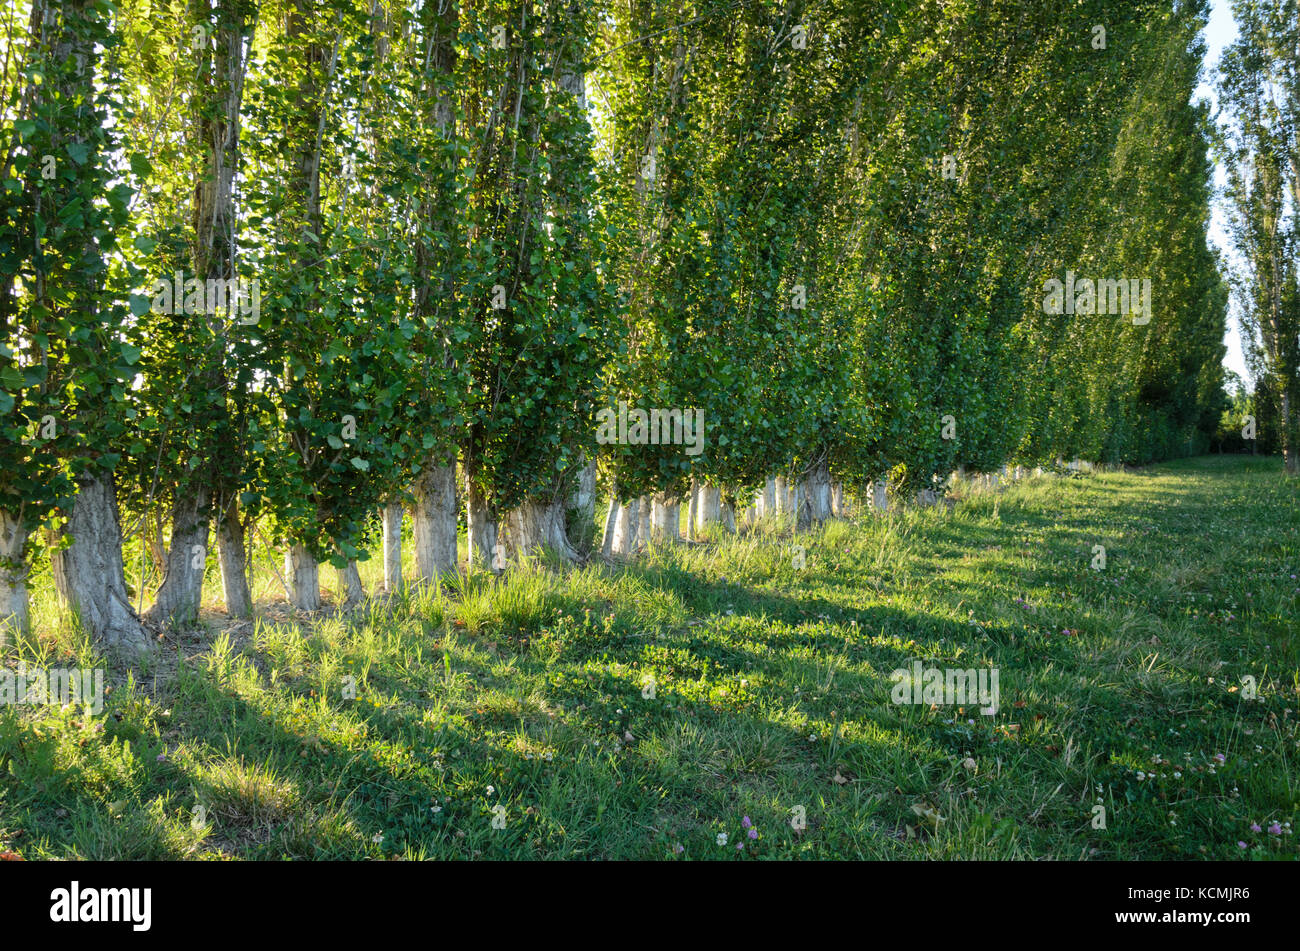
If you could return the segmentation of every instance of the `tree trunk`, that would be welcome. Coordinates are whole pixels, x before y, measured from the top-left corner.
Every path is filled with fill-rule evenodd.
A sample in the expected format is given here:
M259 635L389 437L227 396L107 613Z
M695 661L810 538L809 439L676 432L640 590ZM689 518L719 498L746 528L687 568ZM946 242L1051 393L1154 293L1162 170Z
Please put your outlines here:
M832 484L831 491L831 515L836 518L845 518L846 512L844 498L844 488L841 482L836 481Z
M440 574L457 571L457 519L455 466L436 466L428 465L419 476L411 489L414 497L413 518L413 535L417 573L421 581L432 583Z
M832 488L828 463L823 460L812 467L805 473L801 486L801 494L805 497L804 504L808 524L822 524L832 516Z
M791 514L791 503L786 476L780 475L773 478L774 497L774 511L778 518L783 519Z
M385 505L382 515L382 539L385 591L391 595L401 592L403 588L402 567L402 527L404 511L400 502L393 501Z
M638 502L638 523L636 540L638 548L645 549L649 547L652 522L652 501L650 496L641 496Z
M616 524L620 508L616 494L612 494L609 503L605 520L602 541L602 555L607 558L612 554L615 541Z
M568 532L575 542L578 549L585 551L589 549L596 516L596 461L592 459L577 471L575 483L567 502L567 507L572 516L567 521Z
M247 571L245 534L237 503L233 499L227 505L218 525L218 556L222 580L224 601L228 615L234 618L249 618L252 614L252 599Z
M29 597L26 582L28 571L26 547L28 536L22 517L0 509L0 647L6 642L6 632L25 633L29 626Z
M662 493L657 493L652 496L651 503L650 540L655 544L662 544L667 541L666 510Z
M688 515L686 525L686 536L688 541L693 541L697 535L696 525L698 505L698 485L696 481L692 480L689 491L688 506Z
M568 561L577 559L577 553L569 544L564 517L565 511L563 503L557 500L552 502L528 501L508 513L505 520L505 540L510 554L519 559L549 550Z
M321 605L319 585L318 563L306 547L298 544L293 544L285 554L285 580L289 590L290 603L299 610L310 612L318 611Z
M762 502L760 510L760 515L768 519L777 513L777 481L775 477L770 476L766 478L762 498Z
M873 486L873 506L878 512L883 513L888 512L888 495L887 480L882 477L875 482Z
M675 501L670 501L664 493L658 493L653 498L651 520L651 536L654 541L660 543L677 543L680 539L679 521L680 517L680 505Z
M612 549L614 554L631 555L635 549L637 531L639 527L639 499L633 498L626 505L620 506L615 526L614 540Z
M479 489L467 474L466 479L467 518L468 528L468 561L471 568L479 567L497 570L496 566L499 562L496 556L497 528L485 499Z
M702 530L710 525L718 524L721 519L721 491L719 487L707 484L699 485L697 506L697 527Z
M735 534L737 529L734 500L729 496L721 501L719 512L719 521L723 528L730 533Z
M209 537L208 494L201 488L194 493L182 492L174 501L172 511L172 528L165 563L165 574L155 596L154 602L144 614L145 621L155 624L189 625L196 622L201 604Z
M83 626L98 641L113 649L134 653L146 651L150 645L139 619L129 602L125 584L119 519L113 480L108 474L78 479L78 492L66 523L59 531L59 537L71 540L67 547L55 548L52 555L53 576L59 597L79 618Z
M341 607L346 610L357 606L365 600L366 594L360 578L357 562L350 559L344 568L336 568L336 575L340 591Z
M1300 437L1300 422L1294 418L1296 410L1292 402L1292 395L1288 387L1281 394L1280 406L1283 460L1285 473L1290 476L1300 475L1300 446L1296 443ZM1252 451L1255 446L1252 441Z

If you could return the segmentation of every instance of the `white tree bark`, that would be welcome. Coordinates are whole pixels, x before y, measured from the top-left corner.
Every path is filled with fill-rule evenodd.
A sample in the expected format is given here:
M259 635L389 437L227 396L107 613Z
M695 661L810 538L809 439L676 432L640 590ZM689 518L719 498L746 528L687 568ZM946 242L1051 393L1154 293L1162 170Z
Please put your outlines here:
M225 507L224 513L220 515L217 530L218 557L222 579L223 595L227 613L233 618L249 618L252 614L252 599L247 565L245 532L236 501L232 499Z
M662 544L669 541L668 535L667 514L668 508L665 503L665 496L661 493L657 493L652 496L651 503L650 534L651 541L656 544Z
M574 530L580 529L585 533L589 532L591 526L595 524L596 512L596 480L597 472L595 459L591 459L577 472L573 487L567 502L568 509L575 513ZM589 544L589 534L580 541L581 547L585 550Z
M457 518L455 466L429 466L422 471L412 487L413 503L413 536L417 573L422 582L433 582L440 574L457 571Z
M192 625L197 619L201 603L209 537L207 490L201 489L192 494L186 493L175 500L172 510L172 528L165 563L165 573L152 605L145 612L144 619L154 624Z
M808 524L822 524L832 516L832 487L828 463L823 460L806 472L800 486L800 492L804 499L803 506L805 513L803 520Z
M6 632L25 633L30 625L29 598L26 582L28 571L26 548L28 537L22 516L0 509L0 647L6 642Z
M497 528L486 503L478 489L468 477L466 489L469 557L470 568L480 567L495 570L495 551L497 543Z
M402 528L404 512L401 502L390 502L383 508L382 519L382 543L385 590L390 594L396 594L403 590L402 563Z
M130 605L126 590L121 547L121 536L114 484L110 475L78 479L78 491L66 524L59 530L60 537L72 539L66 548L55 548L52 555L52 570L58 595L95 639L111 648L137 654L149 649L149 641L137 615Z
M888 510L888 489L887 480L882 477L873 484L873 508L880 513L886 513Z
M686 536L688 541L693 541L697 535L696 523L697 519L698 503L698 485L696 481L692 480L689 491L687 520L686 523Z
M775 477L773 481L775 497L774 502L774 512L782 521L793 514L792 503L786 476L780 475Z
M651 537L657 544L672 544L680 541L680 503L663 493L657 493L652 499L651 522Z
M638 515L637 544L638 548L643 550L648 548L650 543L653 508L651 496L643 496L639 498L638 509Z
M506 514L504 534L508 553L513 557L520 560L528 556L535 556L548 549L566 560L571 561L577 559L577 553L570 544L567 536L564 505L560 502L528 501Z
M717 524L721 521L721 491L719 487L703 483L698 490L698 499L696 503L697 521L697 528L701 530L710 525Z
M344 568L336 568L336 572L341 602L341 606L345 609L350 609L360 604L365 600L366 594L359 575L359 569L355 560L349 560Z
M617 520L620 509L616 495L611 495L605 519L602 541L602 555L607 558L613 553L614 547Z
M767 519L773 516L777 513L777 482L776 477L770 476L766 478L762 498L762 503L760 509L760 514Z
M625 505L620 506L615 526L613 549L613 553L623 555L631 555L635 550L637 539L637 533L640 524L639 499L633 498Z
M299 610L310 612L318 611L321 606L319 583L318 563L306 547L295 543L285 552L285 581L287 586L291 605Z
M727 497L720 502L719 513L719 522L726 531L733 534L737 533L737 525L735 513L735 505L731 498Z

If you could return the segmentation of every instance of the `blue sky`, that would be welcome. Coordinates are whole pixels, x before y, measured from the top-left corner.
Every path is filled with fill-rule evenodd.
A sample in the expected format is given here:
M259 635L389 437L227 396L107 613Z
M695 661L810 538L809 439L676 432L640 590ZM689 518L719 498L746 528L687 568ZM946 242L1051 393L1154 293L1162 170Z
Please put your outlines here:
M1216 98L1209 82L1222 50L1236 38L1237 29L1231 13L1229 0L1212 0L1210 16L1205 33L1206 44L1205 71L1195 95L1215 103ZM1244 378L1248 376L1245 366L1239 325L1237 320L1235 303L1230 302L1227 331L1225 335L1225 343L1228 349L1223 363ZM1230 259L1235 258L1226 230L1226 215L1220 202L1215 202L1209 233L1210 241ZM1216 188L1224 185L1225 177L1222 168L1216 166L1214 176Z

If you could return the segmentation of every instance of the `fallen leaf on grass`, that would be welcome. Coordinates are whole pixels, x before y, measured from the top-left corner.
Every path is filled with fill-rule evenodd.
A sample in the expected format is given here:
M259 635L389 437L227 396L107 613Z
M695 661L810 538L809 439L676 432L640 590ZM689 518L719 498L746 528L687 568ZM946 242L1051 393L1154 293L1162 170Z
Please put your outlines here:
M938 825L944 820L935 807L925 801L918 803L914 803L911 807L912 812L922 819L929 825L931 829L937 829Z

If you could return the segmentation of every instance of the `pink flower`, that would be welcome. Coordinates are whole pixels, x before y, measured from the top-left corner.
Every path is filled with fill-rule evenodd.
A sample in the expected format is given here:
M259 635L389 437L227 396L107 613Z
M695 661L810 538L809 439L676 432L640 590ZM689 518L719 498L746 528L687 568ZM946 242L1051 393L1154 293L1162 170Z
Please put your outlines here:
M752 823L750 817L746 815L742 819L742 827L746 829L751 828Z
M758 831L755 829L751 829L748 833L748 837L752 840L756 840L758 837Z
M1248 848L1247 842L1242 841L1238 841L1237 844L1239 848L1244 849Z
M1224 754L1220 753L1216 753L1213 758L1217 763L1222 764L1225 762L1226 758Z
M1276 821L1268 827L1268 833L1275 835L1282 835L1282 826Z
M1250 827L1250 831L1254 832L1258 832L1262 831L1261 826L1257 823L1252 823Z

